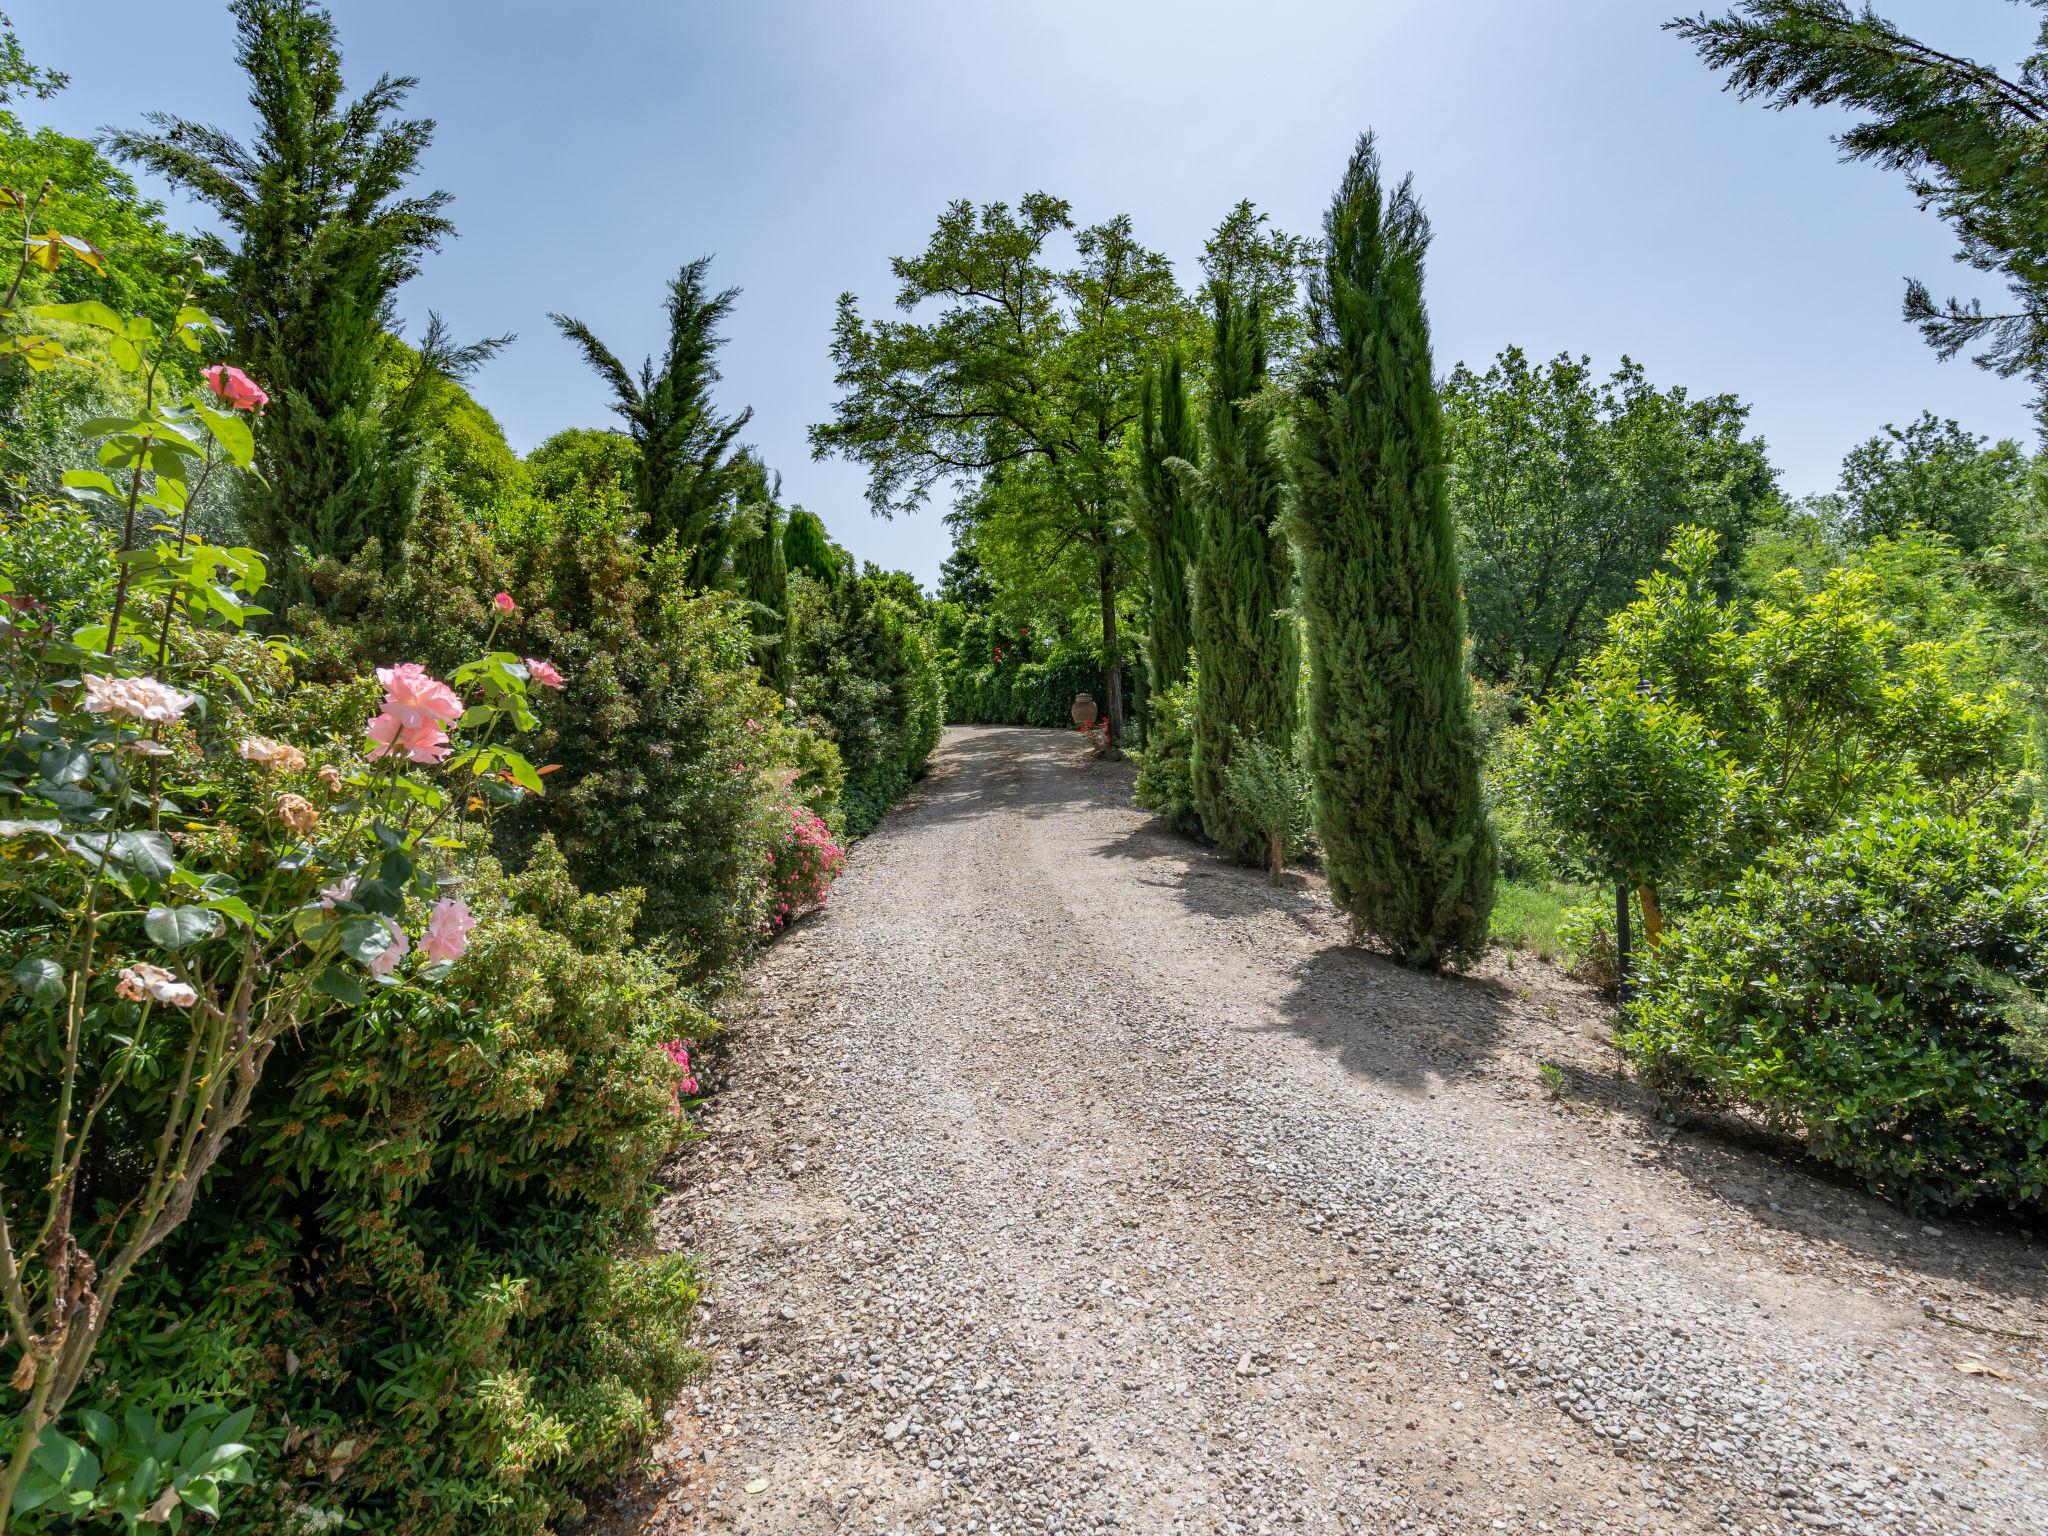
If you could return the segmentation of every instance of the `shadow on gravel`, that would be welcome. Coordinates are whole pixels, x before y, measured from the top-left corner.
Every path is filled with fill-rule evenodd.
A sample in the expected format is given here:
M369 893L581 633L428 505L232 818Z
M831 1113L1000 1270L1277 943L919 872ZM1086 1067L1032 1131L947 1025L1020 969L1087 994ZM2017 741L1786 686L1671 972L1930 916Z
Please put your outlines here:
M1295 967L1291 987L1275 1001L1275 1026L1336 1057L1345 1070L1417 1094L1467 1074L1500 1049L1507 1036L1512 1007L1506 989L1484 978L1422 975L1356 946L1332 946L1316 951Z
M1664 1160L1700 1192L1728 1207L1732 1218L1835 1248L1925 1286L1919 1299L1932 1320L1956 1328L1959 1342L1977 1328L2000 1334L1997 1316L1983 1317L1944 1287L1972 1287L1996 1297L2048 1301L2048 1250L2042 1233L2001 1212L1915 1216L1869 1192L1860 1182L1807 1156L1796 1141L1718 1116L1686 1125L1665 1147ZM1953 1320L1951 1300L1971 1314L1968 1328ZM2035 1337L2036 1348L2048 1344L2048 1338Z
M1113 786L1087 770L1095 767L1076 735L1050 730L1020 727L950 726L925 778L916 786L914 804L904 807L928 822L975 820L997 812L1034 819L1062 816L1101 802Z

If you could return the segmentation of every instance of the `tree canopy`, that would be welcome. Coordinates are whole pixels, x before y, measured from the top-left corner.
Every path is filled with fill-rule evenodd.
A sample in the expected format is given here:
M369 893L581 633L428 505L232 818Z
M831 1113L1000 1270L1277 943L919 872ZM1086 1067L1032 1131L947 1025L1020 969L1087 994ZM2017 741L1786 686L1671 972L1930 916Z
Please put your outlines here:
M1164 257L1138 243L1127 215L1076 229L1067 201L1035 192L1016 204L955 202L943 212L923 253L892 261L902 319L864 319L852 293L841 297L832 348L840 394L831 420L811 429L814 454L845 457L867 468L870 506L882 516L918 508L943 484L967 493L976 525L994 530L994 539L1047 564L1075 554L1092 568L1105 655L1105 695L1114 730L1122 732L1117 597L1138 555L1124 482L1126 437L1139 412L1143 381L1154 357L1189 325L1190 310ZM1047 245L1071 234L1073 264L1057 267Z

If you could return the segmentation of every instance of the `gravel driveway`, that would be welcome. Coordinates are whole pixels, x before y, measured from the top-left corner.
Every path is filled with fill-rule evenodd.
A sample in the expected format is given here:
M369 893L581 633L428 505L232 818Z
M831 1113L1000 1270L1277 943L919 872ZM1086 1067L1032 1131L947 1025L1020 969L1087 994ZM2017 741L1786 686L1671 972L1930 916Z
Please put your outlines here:
M1073 735L986 728L950 730L929 779L855 854L829 905L764 954L704 1139L681 1159L663 1231L704 1257L713 1289L696 1327L709 1367L674 1412L652 1465L606 1516L618 1532L826 1533L1852 1531L2047 1532L2044 1249L2010 1228L1922 1224L1769 1151L1658 1123L1613 1063L1600 1002L1529 959L1457 979L1415 976L1352 946L1314 878L1276 887L1217 860L1131 806L1129 766L1094 761ZM1536 1068L1560 1066L1570 1090L1552 1098Z

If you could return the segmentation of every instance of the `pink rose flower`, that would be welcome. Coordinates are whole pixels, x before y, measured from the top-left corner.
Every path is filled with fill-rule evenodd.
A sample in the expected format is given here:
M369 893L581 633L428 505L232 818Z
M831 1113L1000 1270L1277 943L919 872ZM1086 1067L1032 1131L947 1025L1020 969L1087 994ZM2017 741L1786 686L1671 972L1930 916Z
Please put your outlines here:
M466 952L469 932L476 926L476 917L461 899L441 899L434 904L420 947L422 955L430 962L452 961L458 959Z
M233 366L217 364L202 371L201 376L207 388L232 409L261 411L271 397L244 372Z
M359 876L352 874L323 888L319 893L321 907L331 912L339 902L352 900Z
M447 733L435 720L428 719L415 724L406 724L390 712L388 708L372 719L367 726L367 733L378 745L367 755L373 762L395 749L405 751L410 761L416 764L437 764L446 760L451 750Z
M377 679L385 686L384 710L405 725L416 725L431 719L446 723L456 722L463 712L462 700L451 687L429 675L420 664L408 662L376 670Z
M369 967L372 973L380 977L390 974L410 951L412 946L405 932L390 917L380 917L390 936L390 941Z
M161 724L176 720L196 702L196 697L150 677L110 678L87 673L83 676L86 690L83 706L88 713L124 715L137 720Z
M306 758L296 747L261 735L252 735L241 742L238 751L243 759L277 771L296 771L306 767Z
M532 682L559 692L565 685L563 676L558 669L545 660L529 657L524 661Z
M514 601L508 592L501 591L493 597L493 604L501 614L511 614L515 608Z

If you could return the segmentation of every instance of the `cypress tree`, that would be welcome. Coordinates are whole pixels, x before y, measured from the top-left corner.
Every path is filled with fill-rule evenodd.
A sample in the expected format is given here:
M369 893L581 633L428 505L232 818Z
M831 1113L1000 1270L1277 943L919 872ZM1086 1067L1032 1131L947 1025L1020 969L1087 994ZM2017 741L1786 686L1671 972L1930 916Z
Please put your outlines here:
M1252 864L1265 862L1269 838L1236 804L1226 777L1232 752L1240 741L1255 741L1291 751L1300 660L1295 619L1289 608L1289 559L1278 520L1282 507L1283 471L1273 448L1271 416L1256 397L1267 376L1262 305L1219 282L1212 285L1214 352L1207 410L1207 457L1200 471L1184 465L1178 471L1197 493L1202 529L1192 585L1193 651L1200 674L1193 719L1193 793L1204 831L1229 856Z
M780 694L789 691L793 623L787 592L787 568L784 544L785 520L779 504L780 481L754 460L734 523L732 570L735 588L748 604L749 619L755 635L754 657L766 683Z
M1199 460L1198 434L1184 380L1181 357L1175 350L1146 376L1141 392L1139 449L1133 484L1134 505L1147 548L1149 577L1149 619L1145 655L1151 697L1156 698L1184 678L1193 641L1190 611L1189 573L1199 551L1200 517L1187 479L1170 466L1175 458L1194 466Z
M1295 532L1310 656L1309 755L1317 827L1333 896L1359 929L1389 944L1407 963L1428 968L1481 950L1494 894L1495 849L1481 799L1452 523L1446 496L1443 432L1422 289L1429 226L1408 179L1386 196L1373 138L1361 137L1325 222L1324 252L1312 288L1314 343L1298 400Z
M852 561L849 553L832 541L821 518L799 505L791 508L785 524L784 549L787 570L806 572L828 588L837 587L852 576Z

